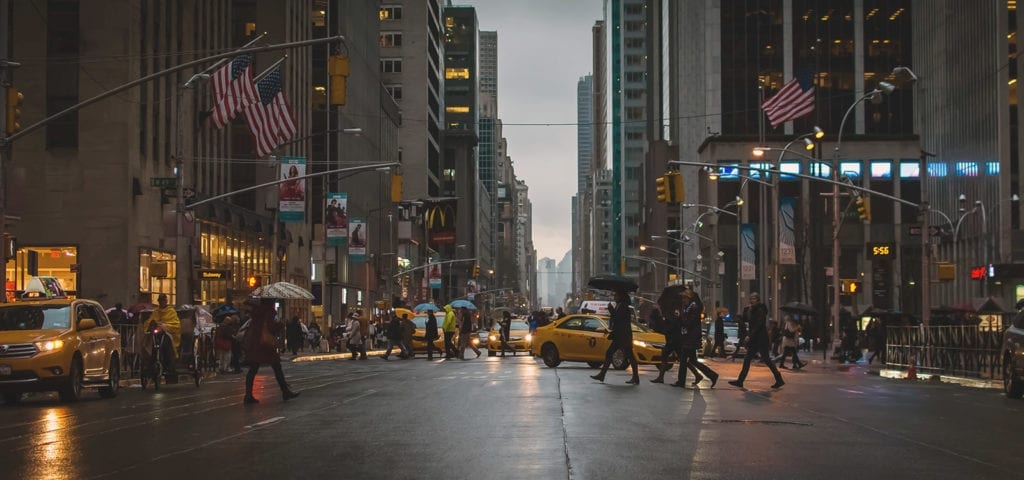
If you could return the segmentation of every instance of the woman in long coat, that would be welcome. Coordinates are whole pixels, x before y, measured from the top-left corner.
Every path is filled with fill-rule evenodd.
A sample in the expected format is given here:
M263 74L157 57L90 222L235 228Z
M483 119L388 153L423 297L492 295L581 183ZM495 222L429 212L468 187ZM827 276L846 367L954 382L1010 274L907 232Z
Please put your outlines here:
M623 291L615 291L615 308L609 307L611 318L611 326L612 330L609 336L611 343L605 355L605 360L599 373L590 377L596 380L603 382L615 352L619 350L623 351L632 366L633 377L626 384L639 385L638 364L633 349L632 324L632 313L630 309L630 301L629 294Z
M243 344L246 362L250 367L246 377L244 404L250 404L259 403L253 395L253 386L256 375L261 365L270 364L285 401L296 397L300 394L292 391L286 382L281 365L280 356L276 347L276 336L283 326L277 317L273 299L252 299L245 304L251 308L250 323L244 334Z

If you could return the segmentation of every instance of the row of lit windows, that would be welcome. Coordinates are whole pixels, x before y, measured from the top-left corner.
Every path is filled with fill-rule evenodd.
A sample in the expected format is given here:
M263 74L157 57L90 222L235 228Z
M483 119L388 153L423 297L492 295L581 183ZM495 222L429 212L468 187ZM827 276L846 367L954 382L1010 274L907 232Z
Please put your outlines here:
M462 80L466 80L470 79L470 73L468 67L446 67L445 70L445 78L449 80L455 79Z
M977 162L966 161L953 163L933 162L928 163L928 177L946 177L951 175L961 177L998 176L1000 172L1000 162ZM891 179L897 175L902 179L920 178L920 165L917 159L904 159L897 162L890 160L867 160L867 174L876 179ZM773 168L771 163L751 163L749 173L741 175L741 169L736 164L719 166L719 178L725 180L735 180L745 176L756 178L770 178L770 173L759 169L769 170ZM864 165L860 160L840 162L840 173L850 178L861 178L864 173ZM784 173L779 178L785 180L795 180L799 178L790 174L801 174L801 162L781 162L778 170ZM815 162L809 165L805 174L822 178L830 178L832 174L830 164Z

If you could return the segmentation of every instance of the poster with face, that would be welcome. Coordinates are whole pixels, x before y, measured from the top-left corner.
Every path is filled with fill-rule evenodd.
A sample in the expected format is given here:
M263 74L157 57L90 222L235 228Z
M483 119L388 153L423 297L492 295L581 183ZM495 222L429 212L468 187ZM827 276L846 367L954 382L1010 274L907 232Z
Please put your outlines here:
M367 231L365 219L358 219L354 218L349 220L349 257L351 262L361 262L365 261L367 249Z
M287 157L281 157L280 172L280 180L285 180L279 184L279 219L283 222L304 222L305 198L305 181L304 177L306 173L306 161L304 157Z
M343 193L328 193L326 200L325 209L326 237L328 246L343 246L348 238L348 231L349 223L347 213L347 194Z

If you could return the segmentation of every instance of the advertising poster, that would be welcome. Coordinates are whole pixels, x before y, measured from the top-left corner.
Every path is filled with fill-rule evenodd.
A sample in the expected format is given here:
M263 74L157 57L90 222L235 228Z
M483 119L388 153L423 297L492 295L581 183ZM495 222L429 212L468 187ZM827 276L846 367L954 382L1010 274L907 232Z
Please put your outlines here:
M442 286L442 266L439 264L433 264L428 267L428 271L429 287L433 289L440 289Z
M756 275L756 267L755 269L756 255L755 224L743 224L741 227L741 280L754 280Z
M299 179L306 174L306 161L304 157L292 157L286 156L281 158L280 173L280 179L285 181L279 184L279 221L284 222L304 222L305 196L306 188L305 179Z
M439 245L456 244L456 212L457 200L442 200L440 201L435 201L425 204L424 215L424 220L426 224L428 235L428 242L431 247L436 249Z
M779 204L779 250L778 252L779 264L790 265L796 264L795 243L794 214L795 198L791 197L785 197L780 199Z
M367 232L366 223L364 219L353 218L349 220L349 258L351 262L359 263L366 261L367 247Z
M347 194L343 193L329 193L326 198L325 211L326 233L327 246L344 246L348 236L348 231L349 223L347 215Z

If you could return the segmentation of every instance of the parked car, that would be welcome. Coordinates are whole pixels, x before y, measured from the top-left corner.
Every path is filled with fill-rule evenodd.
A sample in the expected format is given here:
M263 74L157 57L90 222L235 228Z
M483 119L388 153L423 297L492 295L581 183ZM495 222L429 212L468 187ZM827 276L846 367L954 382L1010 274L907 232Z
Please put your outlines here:
M1003 355L1003 375L1004 391L1007 397L1018 399L1024 395L1024 310L1017 313L1008 329L1004 332L1002 349Z

